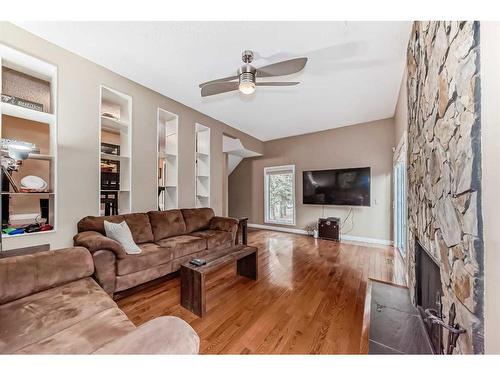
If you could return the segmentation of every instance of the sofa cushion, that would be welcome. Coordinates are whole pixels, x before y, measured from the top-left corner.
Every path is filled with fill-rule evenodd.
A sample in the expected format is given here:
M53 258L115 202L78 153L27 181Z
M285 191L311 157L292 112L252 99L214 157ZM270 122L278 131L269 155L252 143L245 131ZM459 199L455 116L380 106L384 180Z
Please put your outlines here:
M166 263L172 260L174 251L170 248L161 247L154 243L147 243L138 245L142 252L139 254L127 255L126 257L117 261L117 275L124 275L144 270L162 264Z
M133 332L136 330L135 326L119 308L115 307L104 310L90 317L88 317L69 327L64 329L45 339L24 347L16 352L16 354L89 354L101 347Z
M91 276L94 271L94 263L91 255L88 250L82 247L71 248L51 251L46 251L34 254L11 257L0 259L0 304L9 302L29 295L38 292L76 280Z
M95 352L97 354L194 354L198 354L199 348L199 337L191 326L183 320L177 317L171 316L161 316L145 323L132 332L112 342Z
M207 248L210 249L225 245L230 246L233 244L232 235L230 232L217 230L206 230L202 231L192 232L190 235L206 239L207 241Z
M210 208L198 208L194 209L181 209L183 215L186 226L187 233L189 233L202 230L209 229L211 219L215 216L214 211Z
M116 281L115 292L123 291L144 283L148 282L166 275L172 272L173 261L166 263L162 264L137 272L131 273L124 275L116 275Z
M130 214L97 217L93 216L88 216L79 221L77 225L78 232L89 231L95 231L105 235L104 221L108 221L114 223L118 223L125 221L130 229L135 243L139 244L149 242L153 242L154 238L150 222L149 217L146 213L134 213Z
M174 259L177 258L204 250L207 248L207 241L202 238L189 235L183 235L170 238L164 239L157 242L158 245L162 247L171 248L174 254Z
M154 237L154 241L158 241L162 239L185 234L186 232L186 226L181 210L173 209L174 210L160 211L152 211L148 212L148 214L151 224Z
M13 353L27 346L49 338L59 332L73 326L86 319L94 319L100 312L112 308L117 308L116 304L97 284L92 278L85 278L67 284L30 295L5 304L0 305L0 353ZM113 339L111 334L109 340Z

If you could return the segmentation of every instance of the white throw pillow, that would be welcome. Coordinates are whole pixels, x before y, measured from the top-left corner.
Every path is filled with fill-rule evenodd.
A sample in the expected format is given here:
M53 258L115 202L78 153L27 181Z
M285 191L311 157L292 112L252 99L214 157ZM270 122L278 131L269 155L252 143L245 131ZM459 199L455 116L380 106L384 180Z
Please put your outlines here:
M115 223L104 221L104 226L107 237L112 239L118 242L122 245L124 249L127 254L140 254L141 250L136 244L133 239L131 232L126 222L124 221L120 223Z

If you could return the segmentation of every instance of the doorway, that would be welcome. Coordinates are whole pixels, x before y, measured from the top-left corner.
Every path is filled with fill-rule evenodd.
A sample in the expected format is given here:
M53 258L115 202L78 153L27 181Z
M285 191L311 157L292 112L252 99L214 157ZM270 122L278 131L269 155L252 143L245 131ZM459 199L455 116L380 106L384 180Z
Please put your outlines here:
M394 188L393 204L394 210L394 245L399 251L404 260L406 257L406 250L407 212L407 197L406 164L406 132L400 142L394 156L393 172Z

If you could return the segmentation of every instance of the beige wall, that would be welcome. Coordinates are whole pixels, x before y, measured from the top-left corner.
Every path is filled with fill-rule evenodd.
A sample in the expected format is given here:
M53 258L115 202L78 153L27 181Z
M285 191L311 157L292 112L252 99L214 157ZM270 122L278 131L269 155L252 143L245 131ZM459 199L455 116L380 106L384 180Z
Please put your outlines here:
M256 158L244 159L229 177L229 214L236 217L249 216L249 223L264 224L263 175L264 167L294 164L296 169L296 228L300 229L322 216L338 216L343 218L347 215L349 208L325 206L324 214L320 205L302 205L302 171L307 170L343 168L368 166L372 168L371 207L353 207L354 215L354 228L348 235L389 241L392 237L391 181L392 163L392 148L394 144L394 119L387 119L378 121L265 142L264 156Z
M403 76L400 87L398 99L395 111L394 119L395 125L395 146L398 146L400 141L408 127L408 117L407 94L407 88L406 84L407 80L407 71L405 67Z
M481 22L480 28L481 46L481 129L482 135L481 139L482 147L483 229L485 256L485 345L486 353L500 354L500 300L498 291L500 284L500 237L498 233L500 226L500 146L500 46L500 22Z
M217 213L222 213L222 166L223 162L222 143L223 133L239 138L247 149L262 153L264 148L262 142L186 106L135 83L104 68L27 32L7 22L0 22L0 42L20 50L58 66L58 194L57 198L58 214L57 233L4 239L2 248L7 249L43 243L51 243L51 249L71 245L77 221L87 215L94 215L98 213L99 133L99 95L100 85L105 85L133 97L132 170L132 210L137 212L157 209L157 157L156 153L157 131L157 107L179 114L179 206L191 208L194 204L194 157L195 153L194 134L195 122L211 127L211 204Z

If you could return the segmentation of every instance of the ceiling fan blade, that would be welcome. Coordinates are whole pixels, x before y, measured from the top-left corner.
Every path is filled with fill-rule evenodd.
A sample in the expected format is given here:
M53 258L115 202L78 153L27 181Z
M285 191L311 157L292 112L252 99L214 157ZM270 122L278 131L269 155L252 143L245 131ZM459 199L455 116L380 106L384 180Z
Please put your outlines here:
M304 67L308 60L307 58L295 58L261 67L256 69L256 77L267 77L287 75L295 73L301 71Z
M239 82L235 81L237 82L218 82L206 84L201 88L201 96L204 97L232 91L237 90L239 86Z
M214 80L205 82L200 84L199 85L200 89L201 88L206 85L214 83L223 82L231 81L239 78L237 77L239 76L229 76L231 77L227 77Z
M301 82L260 82L256 83L256 86L291 86L299 84Z

